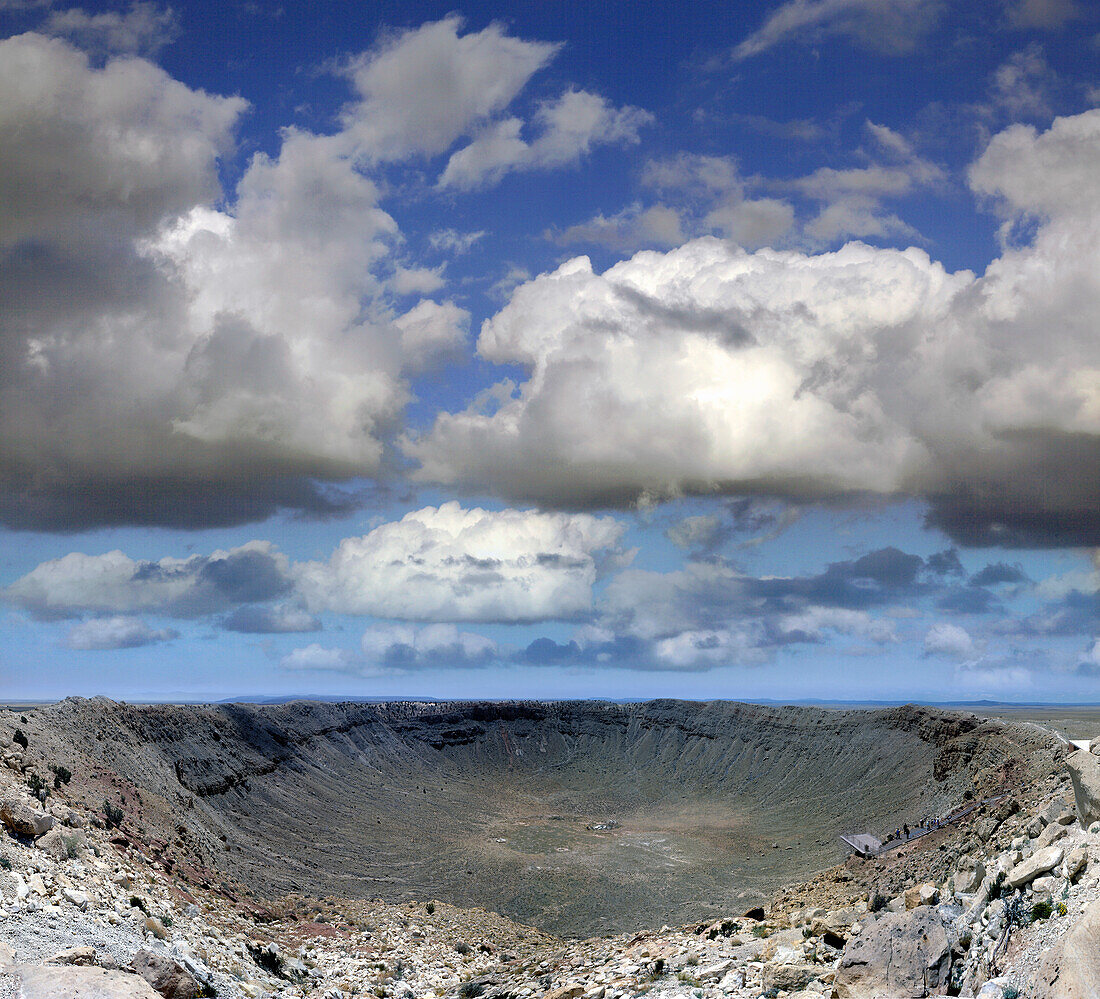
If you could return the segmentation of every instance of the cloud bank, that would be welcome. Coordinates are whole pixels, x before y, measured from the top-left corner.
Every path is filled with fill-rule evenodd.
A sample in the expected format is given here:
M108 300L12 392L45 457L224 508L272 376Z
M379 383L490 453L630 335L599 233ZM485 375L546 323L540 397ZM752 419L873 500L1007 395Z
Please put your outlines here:
M1100 307L1100 189L1094 165L1100 155L1100 110L1056 120L1046 132L1017 125L995 136L969 173L971 185L1004 219L1005 250L980 277L966 271L950 273L921 250L880 249L856 243L819 255L763 249L752 253L708 237L663 253L645 251L598 274L583 256L516 288L506 306L482 326L477 351L490 362L523 366L529 374L519 386L504 382L465 411L440 415L428 434L407 440L406 451L421 463L419 479L481 489L487 484L509 498L569 507L625 504L689 492L779 495L799 500L844 498L864 494L922 496L932 504L931 522L968 545L1096 545L1100 543L1100 357L1093 318ZM1032 225L1033 237L1015 246L1011 234Z

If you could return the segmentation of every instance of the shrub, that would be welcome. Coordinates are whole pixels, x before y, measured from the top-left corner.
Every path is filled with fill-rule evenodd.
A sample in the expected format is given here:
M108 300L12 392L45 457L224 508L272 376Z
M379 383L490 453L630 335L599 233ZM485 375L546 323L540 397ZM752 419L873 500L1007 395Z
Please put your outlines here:
M1052 908L1050 903L1046 901L1039 901L1032 907L1030 915L1030 921L1033 922L1051 917L1052 912Z
M20 729L16 729L12 741L25 749L28 747L28 739L24 732Z
M108 829L120 826L124 818L124 814L121 808L112 804L110 801L105 799L103 803L103 811Z
M759 938L767 938L769 935L769 931L767 927L763 925L757 925L752 928L752 936Z
M61 838L65 849L66 855L69 859L76 859L79 854L79 850L81 843L81 836L77 833L68 835L62 834Z
M1033 910L1019 894L1006 901L1004 913L1009 926L1023 926L1033 921ZM1047 905L1047 913L1049 916L1049 905Z
M486 988L483 982L470 981L460 985L458 991L458 996L462 999L477 999L482 996Z
M434 914L436 909L434 902L429 901L426 906L426 910L429 915Z
M1064 902L1059 902L1056 908L1057 914L1060 916L1065 916L1069 910Z
M469 944L462 941L460 941L454 944L454 950L461 955L466 955L470 953L472 949Z
M1003 995L1004 999L1019 999L1020 994L1018 989L1013 986L1006 986L1003 991Z
M72 775L71 771L67 767L56 765L50 765L49 769L54 775L53 787L58 790L62 784L67 784L71 781Z
M12 867L12 861L6 856L0 856L0 868L6 871L10 871Z
M48 796L49 792L49 787L46 781L35 772L27 776L26 782L28 787L34 796L40 798L44 797L43 792Z

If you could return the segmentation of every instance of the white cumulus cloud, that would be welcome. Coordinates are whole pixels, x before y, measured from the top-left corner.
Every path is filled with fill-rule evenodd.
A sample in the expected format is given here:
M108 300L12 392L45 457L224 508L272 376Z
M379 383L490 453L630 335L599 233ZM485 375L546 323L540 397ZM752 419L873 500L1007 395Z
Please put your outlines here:
M506 307L482 325L477 350L487 361L524 366L529 374L521 384L503 383L463 412L441 414L428 434L405 442L423 480L494 487L509 498L567 505L627 502L693 491L768 492L794 498L870 493L922 495L934 502L933 521L968 544L1100 544L1100 343L1094 333L1100 307L1100 110L1056 120L1046 132L1017 125L995 136L969 173L973 189L1006 217L1006 250L980 275L949 272L920 249L878 249L853 242L832 253L748 252L715 239L697 239L667 253L642 252L598 275L582 256L515 288ZM814 175L823 195L864 185L880 193L895 184L908 191L919 168L910 161L898 174ZM905 156L904 139L882 132L876 141ZM1010 238L1024 220L1034 223L1020 246Z
M947 622L940 622L931 626L925 636L923 645L926 654L941 655L961 660L969 660L975 658L979 650L972 636L963 628Z
M613 518L513 510L465 509L452 502L408 513L401 520L381 525L365 536L344 539L328 561L306 563L297 567L298 588L312 609L414 621L496 621L515 622L575 618L591 611L593 586L604 564L624 558L619 546L625 527Z
M568 90L556 100L542 105L533 117L537 136L529 142L520 136L524 123L518 118L512 117L495 122L469 144L452 155L439 181L440 186L467 189L494 183L510 171L556 168L575 162L597 145L621 143L634 144L639 141L639 129L652 121L652 115L642 109L631 107L615 108L603 96L582 90Z
M167 641L179 637L179 633L172 629L154 629L139 618L128 616L115 616L106 618L93 618L74 626L65 637L65 645L71 649L83 651L110 650L140 647Z

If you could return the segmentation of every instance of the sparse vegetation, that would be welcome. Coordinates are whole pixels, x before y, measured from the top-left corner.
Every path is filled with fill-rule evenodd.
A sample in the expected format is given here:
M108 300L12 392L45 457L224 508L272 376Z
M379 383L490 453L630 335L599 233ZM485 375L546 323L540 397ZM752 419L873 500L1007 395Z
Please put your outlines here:
M54 777L53 785L55 789L59 789L64 784L68 784L72 778L72 772L67 768L60 765L50 765L49 769L53 773Z
M754 937L763 939L769 937L769 931L766 926L758 924L752 928L752 933Z
M82 836L78 833L62 834L62 842L68 859L77 859L82 841Z
M33 796L42 799L49 795L49 785L41 776L36 773L32 773L27 776L26 783Z
M103 811L106 823L108 828L116 828L121 825L124 818L124 814L121 808L112 804L109 800L105 799L103 803Z
M6 856L0 856L0 868L6 871L10 871L12 868L12 861Z
M472 949L469 944L462 941L460 941L454 944L454 950L461 955L466 955L471 953Z
M1033 921L1033 911L1021 895L1015 895L1006 902L1004 914L1009 926L1023 926ZM1047 916L1050 911L1049 904L1047 904Z
M665 959L661 957L657 957L652 963L648 970L648 980L655 982L665 975Z
M426 910L429 915L435 914L436 908L434 902L430 901L426 904Z

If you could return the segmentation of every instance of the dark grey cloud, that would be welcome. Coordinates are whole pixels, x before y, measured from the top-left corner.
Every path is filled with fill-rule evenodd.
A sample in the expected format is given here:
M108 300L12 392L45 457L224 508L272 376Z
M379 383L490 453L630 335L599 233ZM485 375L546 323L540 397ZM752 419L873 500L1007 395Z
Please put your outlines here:
M283 606L267 606L248 605L237 608L223 619L220 626L225 630L253 634L302 633L321 631L321 623L318 618L299 608Z
M342 488L306 477L271 477L252 462L244 462L239 468L254 467L254 478L243 472L241 480L226 475L206 478L201 484L181 474L168 477L112 477L109 481L61 478L66 474L60 469L35 474L29 471L0 472L0 524L14 530L75 533L98 528L129 525L195 529L236 526L266 519L281 511L293 511L300 515L326 519L346 516L363 505L365 492L352 488Z
M965 571L960 560L956 549L952 548L941 552L932 554L926 560L926 568L931 572L939 576L965 576Z
M582 651L579 645L574 641L559 643L547 637L541 637L534 640L518 654L518 658L525 663L535 665L558 665L576 661L581 658Z
M966 547L1036 548L1100 547L1100 435L1051 429L1036 429L1001 433L996 447L979 454L961 455L970 478L947 491L931 491L926 523Z
M1032 637L1082 635L1096 635L1100 626L1100 593L1085 593L1075 590L1058 600L1050 603L1038 613L1000 623L1000 631Z
M916 597L926 589L918 578L925 561L920 556L909 554L891 546L871 552L854 560L831 563L824 572L812 576L754 579L745 584L749 592L780 606L790 606L792 602L811 603L825 606L858 609Z
M1029 578L1018 563L1010 565L1004 562L988 564L972 576L969 581L969 586L984 587L1003 585L1016 585L1029 582Z
M77 617L87 613L114 614L157 613L180 618L191 618L233 611L241 605L265 602L290 594L294 586L289 560L266 542L254 542L236 549L183 559L167 558L156 561L134 561L118 550L95 556L74 553L42 563L2 591L2 598L39 618Z
M956 587L949 590L937 599L936 605L939 609L961 614L984 614L992 612L1000 607L1000 600L988 590L981 587Z

